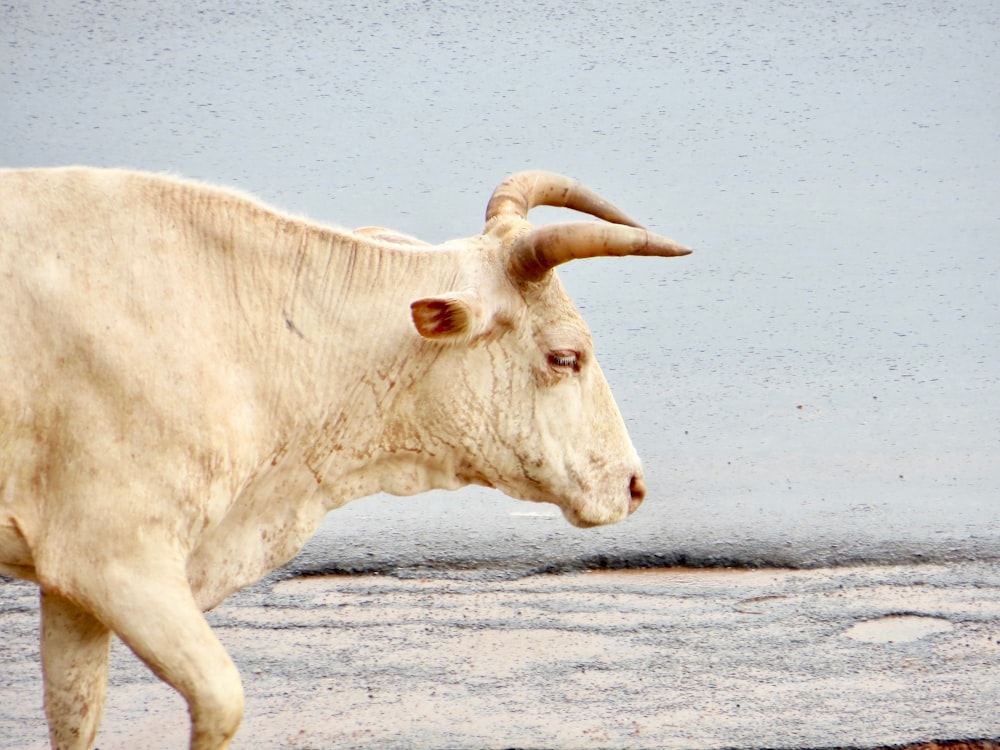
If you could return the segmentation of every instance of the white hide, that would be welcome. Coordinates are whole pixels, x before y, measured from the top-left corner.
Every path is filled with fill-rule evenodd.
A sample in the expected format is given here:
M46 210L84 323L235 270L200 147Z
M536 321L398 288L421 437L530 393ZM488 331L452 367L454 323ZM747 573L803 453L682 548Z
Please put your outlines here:
M103 702L109 632L114 631L190 703L193 748L226 747L243 712L237 672L199 613L293 557L329 510L378 491L407 494L474 483L495 487L517 498L557 504L572 523L585 526L621 521L642 499L641 467L593 354L590 334L554 275L524 284L509 276L505 255L511 242L531 228L522 218L501 217L482 235L433 247L380 227L351 232L286 216L234 192L169 178L122 171L71 169L0 171L0 520L0 573L36 580L43 591L42 654L53 747L90 747Z

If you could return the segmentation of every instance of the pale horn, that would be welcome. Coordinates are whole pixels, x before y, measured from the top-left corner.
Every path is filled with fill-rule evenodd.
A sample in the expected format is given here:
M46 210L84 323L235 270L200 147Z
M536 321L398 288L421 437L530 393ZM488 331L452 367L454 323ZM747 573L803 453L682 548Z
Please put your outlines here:
M691 254L690 249L672 240L635 227L587 222L548 225L532 230L515 240L508 255L507 270L513 280L530 282L539 281L555 266L572 260L597 257L637 255L642 256L675 257Z
M573 260L593 257L630 255L674 257L690 254L690 249L670 239L650 233L610 203L575 180L555 173L540 171L526 171L510 176L495 189L487 208L487 222L498 216L513 216L524 219L531 208L542 205L571 208L613 223L609 225L590 223L573 223L550 225L531 230L517 239L512 246L508 258L508 272L513 279L521 281L539 281L555 266Z
M532 208L540 206L567 207L613 223L636 227L641 226L616 207L579 182L559 174L540 170L518 172L505 180L495 189L487 206L486 218L487 222L499 216L513 216L524 219Z

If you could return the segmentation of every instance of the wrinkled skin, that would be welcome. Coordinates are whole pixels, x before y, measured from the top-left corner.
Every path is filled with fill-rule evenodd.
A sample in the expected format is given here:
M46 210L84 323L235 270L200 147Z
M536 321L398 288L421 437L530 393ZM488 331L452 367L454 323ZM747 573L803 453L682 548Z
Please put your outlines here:
M96 734L103 703L111 631L188 701L192 721L191 748L225 748L242 717L242 689L236 669L200 613L293 557L329 510L380 490L400 495L480 483L527 500L555 503L576 526L618 522L639 505L645 492L640 465L593 352L590 335L552 270L559 262L596 255L683 255L687 249L646 232L580 185L548 173L522 173L503 183L491 203L484 234L435 247L379 227L350 232L287 217L233 192L136 173L79 169L0 171L0 275L8 292L0 298L0 432L0 572L38 582L42 593L42 658L52 746L89 749ZM617 224L562 225L535 231L526 220L527 210L542 203L580 208Z

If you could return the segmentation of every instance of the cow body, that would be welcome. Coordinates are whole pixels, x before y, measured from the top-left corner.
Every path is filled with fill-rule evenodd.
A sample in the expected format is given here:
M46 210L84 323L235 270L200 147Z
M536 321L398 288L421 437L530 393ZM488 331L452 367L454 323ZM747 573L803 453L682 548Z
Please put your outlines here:
M523 216L533 204L578 205L532 187L526 206L498 199L483 235L434 246L375 227L352 232L283 215L235 192L123 170L65 169L0 171L0 442L0 573L35 580L42 590L42 656L53 747L90 747L100 717L110 632L115 632L161 677L185 695L192 713L192 748L226 747L243 712L238 673L200 613L293 557L329 510L376 492L407 494L474 483L498 488L515 497L558 504L570 521L582 527L619 521L640 503L643 492L640 465L594 356L586 326L542 257L568 244L563 237L535 236ZM628 251L643 238L630 227ZM511 246L519 245L522 259L511 262Z

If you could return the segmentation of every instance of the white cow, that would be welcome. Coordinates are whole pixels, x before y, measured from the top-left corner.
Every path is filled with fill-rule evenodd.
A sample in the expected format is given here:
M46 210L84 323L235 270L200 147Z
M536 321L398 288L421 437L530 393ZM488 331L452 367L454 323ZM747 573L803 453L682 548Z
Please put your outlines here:
M41 651L51 743L56 748L91 748L101 716L112 631L187 701L192 721L191 748L225 748L242 720L243 696L238 672L201 613L292 558L328 511L379 491L402 495L473 484L495 487L516 498L557 504L572 524L590 526L620 521L641 503L645 491L638 459L594 354L588 330L551 269L570 259L612 255L684 256L689 249L648 232L577 182L546 172L522 172L501 183L490 200L484 234L435 246L377 227L352 232L287 216L235 192L159 176L108 169L0 170L0 573L36 581L41 588ZM613 223L580 222L533 228L525 219L532 206L572 207Z

